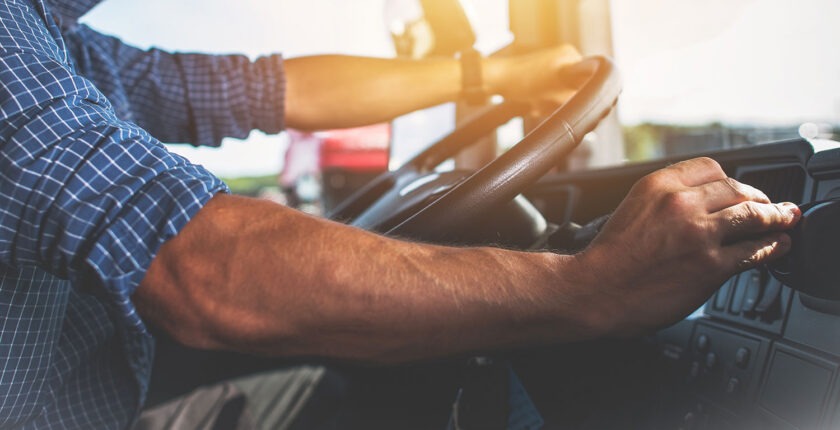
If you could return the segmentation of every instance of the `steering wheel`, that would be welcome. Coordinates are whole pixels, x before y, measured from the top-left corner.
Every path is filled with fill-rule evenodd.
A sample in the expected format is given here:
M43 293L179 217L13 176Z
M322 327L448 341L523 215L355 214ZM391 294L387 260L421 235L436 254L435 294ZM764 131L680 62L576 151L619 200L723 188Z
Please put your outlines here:
M461 228L499 205L510 201L545 174L580 143L586 133L590 132L611 111L621 90L618 74L611 60L605 57L594 56L586 58L574 67L589 73L590 77L573 96L512 148L474 173L454 172L438 173L433 171L434 167L472 144L480 138L512 118L526 114L528 107L524 102L509 101L490 107L468 120L464 124L393 172L384 173L340 204L330 215L331 219L346 221L355 226L392 235L430 241L446 241Z

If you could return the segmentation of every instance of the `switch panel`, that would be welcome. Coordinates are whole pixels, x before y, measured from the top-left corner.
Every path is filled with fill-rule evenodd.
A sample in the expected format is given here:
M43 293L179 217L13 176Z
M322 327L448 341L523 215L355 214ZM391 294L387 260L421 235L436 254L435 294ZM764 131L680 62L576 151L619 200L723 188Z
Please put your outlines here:
M707 303L705 313L712 316L732 321L736 321L740 324L777 334L781 334L786 316L790 308L791 290L770 275L765 268L757 268L742 273L727 281Z
M769 349L769 341L751 334L715 326L711 323L700 321L696 326L690 352L690 362L687 379L695 388L697 393L706 401L728 410L736 411L754 398L763 364Z

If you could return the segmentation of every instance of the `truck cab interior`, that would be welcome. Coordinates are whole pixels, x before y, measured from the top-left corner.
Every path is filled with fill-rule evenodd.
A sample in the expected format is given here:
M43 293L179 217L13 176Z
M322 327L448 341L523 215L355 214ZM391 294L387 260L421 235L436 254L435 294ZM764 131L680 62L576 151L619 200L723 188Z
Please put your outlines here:
M349 198L326 209L329 217L379 232L444 243L485 244L572 253L585 247L638 178L673 163L700 155L716 159L730 176L762 190L773 200L800 204L805 217L792 233L794 250L782 262L741 273L724 283L703 307L681 322L645 337L493 352L491 358L512 365L549 429L729 429L840 430L840 274L837 262L840 239L840 144L832 141L840 136L840 56L831 46L840 38L840 8L832 0L663 2L651 0L525 0L493 1L418 0L413 6L392 5L391 20L401 21L392 31L398 56L454 56L481 43L481 34L473 19L486 7L502 8L510 38L504 47L483 48L483 55L505 55L563 43L574 44L587 58L579 67L589 78L573 99L547 117L532 118L523 104L493 98L479 104L466 102L393 120L390 170L354 190ZM408 366L373 368L327 362L346 396L342 404L347 428L446 428L469 357ZM192 351L164 341L160 346L150 394L152 405L202 384L261 369L296 364L239 355ZM417 142L410 125L444 115L448 123L431 131L430 146L405 148L405 142ZM486 392L499 389L488 382Z

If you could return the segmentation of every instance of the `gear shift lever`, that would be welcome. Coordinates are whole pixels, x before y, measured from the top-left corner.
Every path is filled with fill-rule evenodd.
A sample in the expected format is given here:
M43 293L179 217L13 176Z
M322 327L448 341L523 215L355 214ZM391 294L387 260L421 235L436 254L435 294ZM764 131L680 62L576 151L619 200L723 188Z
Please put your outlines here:
M802 218L790 233L792 241L792 247L789 253L779 260L768 265L771 274L786 285L803 293L817 298L831 300L840 300L840 249L840 199L814 202L800 206Z

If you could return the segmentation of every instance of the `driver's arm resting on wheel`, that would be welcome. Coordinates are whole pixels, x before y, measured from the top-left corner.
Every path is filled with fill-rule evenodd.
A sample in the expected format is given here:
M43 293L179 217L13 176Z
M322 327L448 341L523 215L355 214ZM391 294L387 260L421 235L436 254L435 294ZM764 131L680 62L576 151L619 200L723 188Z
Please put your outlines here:
M365 125L389 120L401 114L455 100L461 93L461 65L457 59L403 60L331 55L286 59L284 63L286 88L285 122L288 127L305 130L333 129ZM560 102L576 84L577 78L571 73L564 73L564 67L577 63L581 57L570 44L513 57L489 57L482 60L481 71L487 92L507 97L545 102Z

